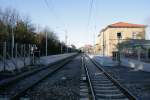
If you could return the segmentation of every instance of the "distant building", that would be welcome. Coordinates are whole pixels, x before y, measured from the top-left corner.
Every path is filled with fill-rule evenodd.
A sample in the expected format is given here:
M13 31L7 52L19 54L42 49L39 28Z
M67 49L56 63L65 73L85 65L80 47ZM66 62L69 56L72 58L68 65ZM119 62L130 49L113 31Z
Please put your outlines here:
M118 42L117 33L121 33L121 37L122 35L120 42L126 41L132 39L145 39L145 30L146 26L144 25L134 24L122 22L117 22L119 23L116 23L109 25L105 28L100 31L100 33L97 38L96 43L96 48L95 50L97 54L99 54L107 56L112 56L112 52L114 51L118 51L117 46L118 46Z
M94 50L93 46L89 44L85 45L79 49L83 51L81 52L90 53L88 54L93 54Z

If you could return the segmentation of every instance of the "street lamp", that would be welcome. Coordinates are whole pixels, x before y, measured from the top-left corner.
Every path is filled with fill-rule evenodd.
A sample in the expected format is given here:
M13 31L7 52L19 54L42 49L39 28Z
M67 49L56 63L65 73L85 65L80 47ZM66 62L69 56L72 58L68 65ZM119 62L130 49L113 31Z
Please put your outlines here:
M118 65L119 67L121 62L120 59L120 41L122 37L122 33L120 32L117 33L118 43L118 56L117 54L118 61Z

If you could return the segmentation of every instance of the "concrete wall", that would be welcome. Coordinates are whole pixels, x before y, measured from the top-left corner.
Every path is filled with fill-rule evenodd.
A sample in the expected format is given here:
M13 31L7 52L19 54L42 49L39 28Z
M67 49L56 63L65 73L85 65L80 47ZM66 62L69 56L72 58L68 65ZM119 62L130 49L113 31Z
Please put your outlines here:
M150 63L147 63L136 60L132 59L127 58L129 59L125 58L121 58L121 65L133 68L136 70L140 70L150 72Z

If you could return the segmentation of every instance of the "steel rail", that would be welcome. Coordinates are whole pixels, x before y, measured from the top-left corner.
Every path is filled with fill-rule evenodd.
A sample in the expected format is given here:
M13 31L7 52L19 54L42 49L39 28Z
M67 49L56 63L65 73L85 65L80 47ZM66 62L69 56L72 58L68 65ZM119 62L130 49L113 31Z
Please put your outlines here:
M85 68L87 78L88 80L89 85L91 92L92 96L92 100L97 100L95 94L93 86L91 80L88 69L85 63L84 56L82 59L84 70Z
M96 63L98 62L92 59L87 55L86 55L94 65L106 75L109 80L112 80L110 81L114 83L114 85L116 85L123 94L127 97L129 98L127 99L133 100L137 100L137 99L129 90L124 87L115 79L100 66L103 66L98 63Z

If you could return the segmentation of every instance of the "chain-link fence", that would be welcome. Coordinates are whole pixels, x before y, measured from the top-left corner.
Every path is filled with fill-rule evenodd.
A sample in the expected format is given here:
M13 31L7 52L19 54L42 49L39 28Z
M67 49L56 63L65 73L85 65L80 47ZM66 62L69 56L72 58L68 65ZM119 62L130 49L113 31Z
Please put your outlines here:
M7 71L18 70L23 67L27 65L35 64L35 57L38 57L36 56L35 56L35 52L39 52L40 51L34 50L37 48L35 44L22 44L16 43L13 45L12 43L4 42L0 42L0 71ZM39 54L38 58L40 56Z

